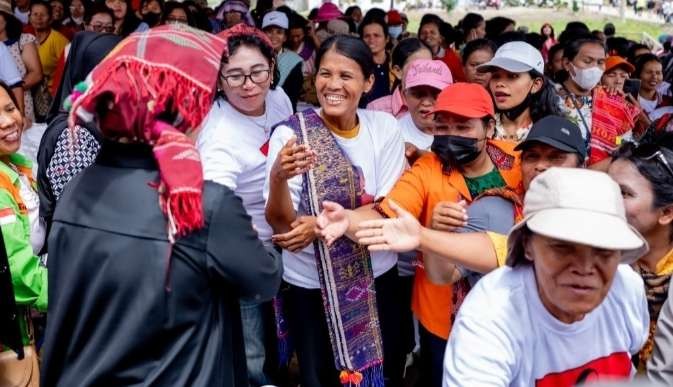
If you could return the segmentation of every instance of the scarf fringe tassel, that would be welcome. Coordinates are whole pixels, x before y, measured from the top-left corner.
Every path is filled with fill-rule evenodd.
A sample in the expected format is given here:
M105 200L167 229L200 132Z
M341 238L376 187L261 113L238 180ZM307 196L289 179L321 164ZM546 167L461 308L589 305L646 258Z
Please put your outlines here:
M111 83L116 85L124 79L128 79L129 85L125 86L134 89L133 93L122 93L126 97L132 99L131 104L139 104L145 100L144 96L150 95L152 99L152 106L149 106L152 121L155 115L164 111L168 102L172 102L173 108L177 110L189 128L187 132L194 131L208 113L213 101L213 93L205 90L191 79L186 76L178 79L169 75L176 71L172 68L163 68L150 63L133 60L125 60L121 58L113 65L106 68L106 73L100 75L84 94L73 103L74 111L90 96L96 96L103 90L107 89ZM136 122L135 125L141 125L141 130L145 129L146 122ZM115 103L120 103L120 96L115 93ZM135 74L141 74L140 79Z
M190 232L203 228L204 222L201 193L193 192L181 192L171 194L169 202L171 219L174 224L176 236L184 236Z
M372 366L366 369L361 372L344 370L340 374L340 382L345 387L384 387L385 385L383 371L383 364Z

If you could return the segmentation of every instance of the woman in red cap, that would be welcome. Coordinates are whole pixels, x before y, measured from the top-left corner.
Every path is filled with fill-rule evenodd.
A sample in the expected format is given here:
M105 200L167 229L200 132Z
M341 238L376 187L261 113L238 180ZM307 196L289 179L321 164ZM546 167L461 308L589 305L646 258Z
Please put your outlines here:
M355 233L361 221L396 216L389 203L394 202L411 213L428 227L439 230L452 231L467 224L453 219L464 217L465 205L491 189L506 188L518 191L521 185L521 174L518 157L514 151L514 143L491 139L495 128L493 101L487 91L479 84L456 83L445 88L439 95L433 111L435 115L435 137L430 152L417 160L413 167L404 173L383 201L377 203L374 207L362 207L355 210L346 210L337 203L323 202L323 211L316 222L322 236L330 245L344 235L355 241ZM466 280L451 286L436 285L430 282L423 266L419 265L416 272L412 308L420 323L421 341L421 376L426 379L420 384L427 386L441 386L443 354L457 307L466 294L468 287Z

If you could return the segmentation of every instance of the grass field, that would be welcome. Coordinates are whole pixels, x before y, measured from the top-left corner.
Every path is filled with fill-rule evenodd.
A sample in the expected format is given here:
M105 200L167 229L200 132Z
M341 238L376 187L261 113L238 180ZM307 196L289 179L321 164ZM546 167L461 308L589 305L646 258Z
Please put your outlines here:
M546 22L550 22L558 35L569 21L579 20L587 24L592 30L597 29L601 30L607 22L611 22L616 26L617 35L622 36L635 40L641 40L644 32L655 39L662 33L673 33L673 26L629 19L622 21L617 17L591 12L581 12L575 13L566 9L559 10L542 8L506 8L499 10L474 11L481 13L487 19L494 16L505 16L517 21L517 26L527 26L531 32L539 32L542 25ZM441 16L454 25L465 15L466 11L460 10L449 13L438 11ZM425 12L415 11L408 13L410 21L409 30L413 32L417 31L420 19Z

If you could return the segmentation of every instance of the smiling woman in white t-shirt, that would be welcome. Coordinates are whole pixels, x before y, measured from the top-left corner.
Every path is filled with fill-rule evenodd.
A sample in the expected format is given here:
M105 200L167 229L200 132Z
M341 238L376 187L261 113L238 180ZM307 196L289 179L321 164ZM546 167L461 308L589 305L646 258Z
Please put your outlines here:
M333 386L350 383L363 386L378 385L397 386L401 384L405 353L399 349L399 323L400 307L398 292L397 254L372 253L344 237L329 246L315 238L315 222L325 200L335 201L348 208L357 208L387 194L405 168L404 147L397 121L388 113L358 110L358 104L363 94L372 88L374 81L374 65L370 49L360 40L352 36L338 35L324 41L316 56L317 71L315 85L321 108L296 114L275 129L270 142L265 193L267 197L266 216L275 233L274 241L283 246L284 284L282 293L286 311L286 320L298 354L301 384L306 387Z
M292 115L292 107L289 99L282 89L275 89L276 57L270 41L261 31L243 24L239 24L218 35L227 40L228 53L221 66L219 84L221 95L215 102L204 123L196 143L202 158L204 178L229 187L241 200L261 240L270 252L274 252L271 239L272 232L264 216L264 201L262 190L264 184L268 142L272 126ZM266 331L265 326L271 326L273 322L263 319L262 305L255 301L241 303L241 310L248 371L251 383L259 386L273 382L264 374Z

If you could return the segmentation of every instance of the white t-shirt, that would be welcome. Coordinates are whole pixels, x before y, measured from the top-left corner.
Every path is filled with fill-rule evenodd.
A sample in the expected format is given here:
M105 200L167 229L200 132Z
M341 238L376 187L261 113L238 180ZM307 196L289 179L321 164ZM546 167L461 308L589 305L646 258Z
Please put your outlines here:
M659 99L655 98L654 100L650 100L642 97L643 96L638 96L638 101L642 108L644 112L645 112L649 115L651 113L655 110L659 103Z
M359 169L361 182L364 180L364 189L368 197L363 199L363 205L377 198L387 195L405 169L406 163L403 143L397 121L392 115L381 112L358 110L360 129L356 137L347 139L335 135L337 142L353 164ZM283 249L284 280L293 285L308 289L316 289L320 287L313 245L311 244L297 254ZM275 160L282 147L294 134L293 130L286 126L278 126L271 137L267 167L267 179L264 186L264 196L268 201L269 191L269 174ZM397 254L390 252L373 252L371 256L373 272L376 277L390 270L397 262ZM295 211L298 209L304 176L300 175L289 180L288 184Z
M271 128L292 115L292 107L289 99L281 87L275 90L270 90L266 97L266 112L262 116L256 117L247 116L239 112L221 97L216 101L203 124L203 128L197 140L197 147L201 155L205 179L224 185L233 190L242 200L244 207L251 218L262 242L270 242L272 231L265 218L265 202L262 192L264 184L269 139Z
M40 252L44 244L46 235L46 226L43 220L39 215L39 195L31 187L29 179L20 173L19 178L20 180L19 193L26 207L30 224L30 240L34 255L38 255Z
M568 387L575 386L584 377L601 376L630 377L633 373L630 357L641 349L648 336L649 318L643 283L640 277L627 265L620 265L606 299L582 320L571 324L562 323L547 311L540 299L532 266L512 268L503 267L483 277L469 293L456 318L445 352L443 386L517 386L549 386Z
M3 42L0 46L0 80L1 80L10 87L18 84L22 81L22 77L10 52Z
M425 133L418 129L414 122L410 113L406 113L398 119L403 141L410 143L417 147L420 150L430 150L434 137L433 135Z

